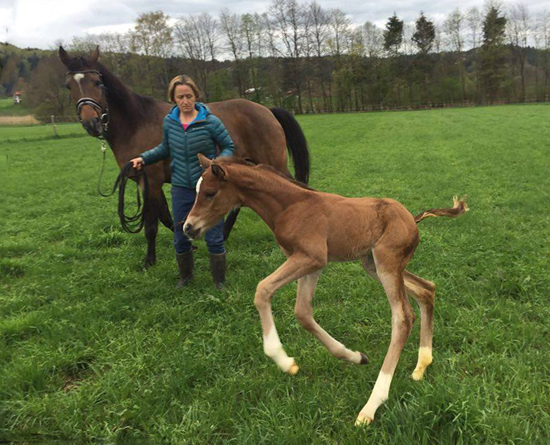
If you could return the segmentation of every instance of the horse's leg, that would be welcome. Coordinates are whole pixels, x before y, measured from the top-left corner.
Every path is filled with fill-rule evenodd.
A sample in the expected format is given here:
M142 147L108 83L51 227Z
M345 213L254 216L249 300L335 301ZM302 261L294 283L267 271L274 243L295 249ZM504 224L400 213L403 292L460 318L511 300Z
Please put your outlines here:
M411 377L415 380L422 380L425 370L432 362L433 317L435 298L435 283L423 279L407 271L404 271L405 284L408 292L416 301L420 308L421 323L420 344L417 365Z
M149 194L146 205L144 217L145 236L147 243L147 250L145 259L144 268L146 269L156 263L156 238L158 231L158 223L163 201L161 197L162 189L162 183L149 180ZM143 181L139 182L143 185Z
M240 208L237 208L230 211L225 220L223 230L223 236L225 242L228 238L233 226L235 223L238 215L240 211Z
M171 215L164 191L161 188L160 195L160 211L159 218L163 225L174 232L174 224L173 219Z
M413 297L420 307L421 327L421 335L419 352L417 365L412 375L413 380L422 380L425 370L432 362L433 316L435 297L435 286L433 282L421 278L405 270L404 277L407 294ZM368 255L363 261L363 266L367 273L375 279L379 281L372 255Z
M414 314L407 297L403 274L403 258L398 258L395 254L395 250L382 246L376 246L374 253L374 258L378 277L383 286L390 304L392 313L392 332L390 345L370 398L357 417L356 424L370 423L374 418L375 413L379 406L387 400L392 379L402 350L412 328L414 320Z
M271 303L272 298L276 291L288 283L289 283L323 268L325 264L320 261L315 261L306 255L294 254L273 273L260 282L257 287L254 302L260 316L262 326L263 336L264 351L266 355L273 359L280 369L292 375L296 374L299 369L292 357L288 357L280 341L272 314Z
M321 270L298 279L297 302L296 300L295 313L297 318L302 327L313 334L329 351L333 355L338 358L358 364L364 364L368 363L367 356L360 352L355 352L348 349L341 343L336 340L325 331L315 320L313 314L313 307L312 303L316 287L321 271Z

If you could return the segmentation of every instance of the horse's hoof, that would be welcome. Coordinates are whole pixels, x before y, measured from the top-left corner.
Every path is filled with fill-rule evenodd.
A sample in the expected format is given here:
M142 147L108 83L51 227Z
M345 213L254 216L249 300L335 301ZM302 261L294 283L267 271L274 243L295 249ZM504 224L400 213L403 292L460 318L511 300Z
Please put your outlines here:
M415 370L411 376L413 380L418 381L422 380L424 376L424 370Z
M355 426L359 427L363 426L368 425L373 421L373 419L367 416L365 416L360 413L357 418L355 422Z
M369 363L369 359L368 358L364 353L360 352L361 358L361 360L359 364L364 365Z
M298 373L299 369L298 365L297 365L294 363L289 369L288 371L287 371L289 375L296 375Z

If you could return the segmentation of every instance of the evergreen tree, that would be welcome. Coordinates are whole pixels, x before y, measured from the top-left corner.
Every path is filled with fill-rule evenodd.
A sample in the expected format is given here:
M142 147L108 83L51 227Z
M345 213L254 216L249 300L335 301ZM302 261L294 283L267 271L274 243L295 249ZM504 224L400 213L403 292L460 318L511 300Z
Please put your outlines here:
M398 19L394 11L394 15L387 20L389 21L385 24L386 29L383 34L384 36L384 48L390 52L394 57L399 53L399 48L403 41L403 21Z
M418 47L421 54L427 54L431 49L433 45L435 37L435 30L434 23L426 18L422 11L420 16L416 22L416 32L413 34L412 39L413 43Z
M483 42L481 48L481 54L480 79L483 93L486 101L496 100L505 76L507 52L504 42L507 18L502 14L497 5L491 5L488 10L483 23Z

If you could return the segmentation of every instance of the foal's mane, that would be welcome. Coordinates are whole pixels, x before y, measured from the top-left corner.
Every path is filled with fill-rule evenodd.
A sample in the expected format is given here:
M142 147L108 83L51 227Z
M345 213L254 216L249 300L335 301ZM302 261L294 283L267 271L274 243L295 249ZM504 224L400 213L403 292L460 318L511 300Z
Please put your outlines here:
M316 190L301 182L296 180L291 177L285 175L273 167L269 165L265 164L256 164L248 160L237 157L232 156L228 157L221 157L215 160L215 164L228 165L239 165L249 167L253 172L259 173L258 170L266 171L272 173L288 182L289 182L301 188L312 191L316 191Z
M86 56L78 56L70 59L67 64L68 71L75 71L96 70L100 72L102 77L103 83L106 89L106 96L110 108L120 110L123 114L123 118L130 127L131 131L135 131L145 121L151 121L155 116L155 110L156 106L164 103L151 97L139 95L131 90L115 75L108 70L104 65L99 62L92 63Z

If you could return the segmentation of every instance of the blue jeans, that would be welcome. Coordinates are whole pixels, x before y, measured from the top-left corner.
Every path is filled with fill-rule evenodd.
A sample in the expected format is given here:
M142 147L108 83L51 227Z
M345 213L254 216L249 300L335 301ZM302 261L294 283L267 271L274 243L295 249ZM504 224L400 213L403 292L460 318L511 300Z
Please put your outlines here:
M183 232L183 225L194 204L196 197L196 190L184 187L176 186L172 186L172 211L175 225L174 236L174 243L175 249L177 254L186 253L192 249L192 245L190 240ZM224 221L223 217L218 224L207 231L205 235L205 239L209 253L214 254L218 254L225 253L225 250L222 230Z

